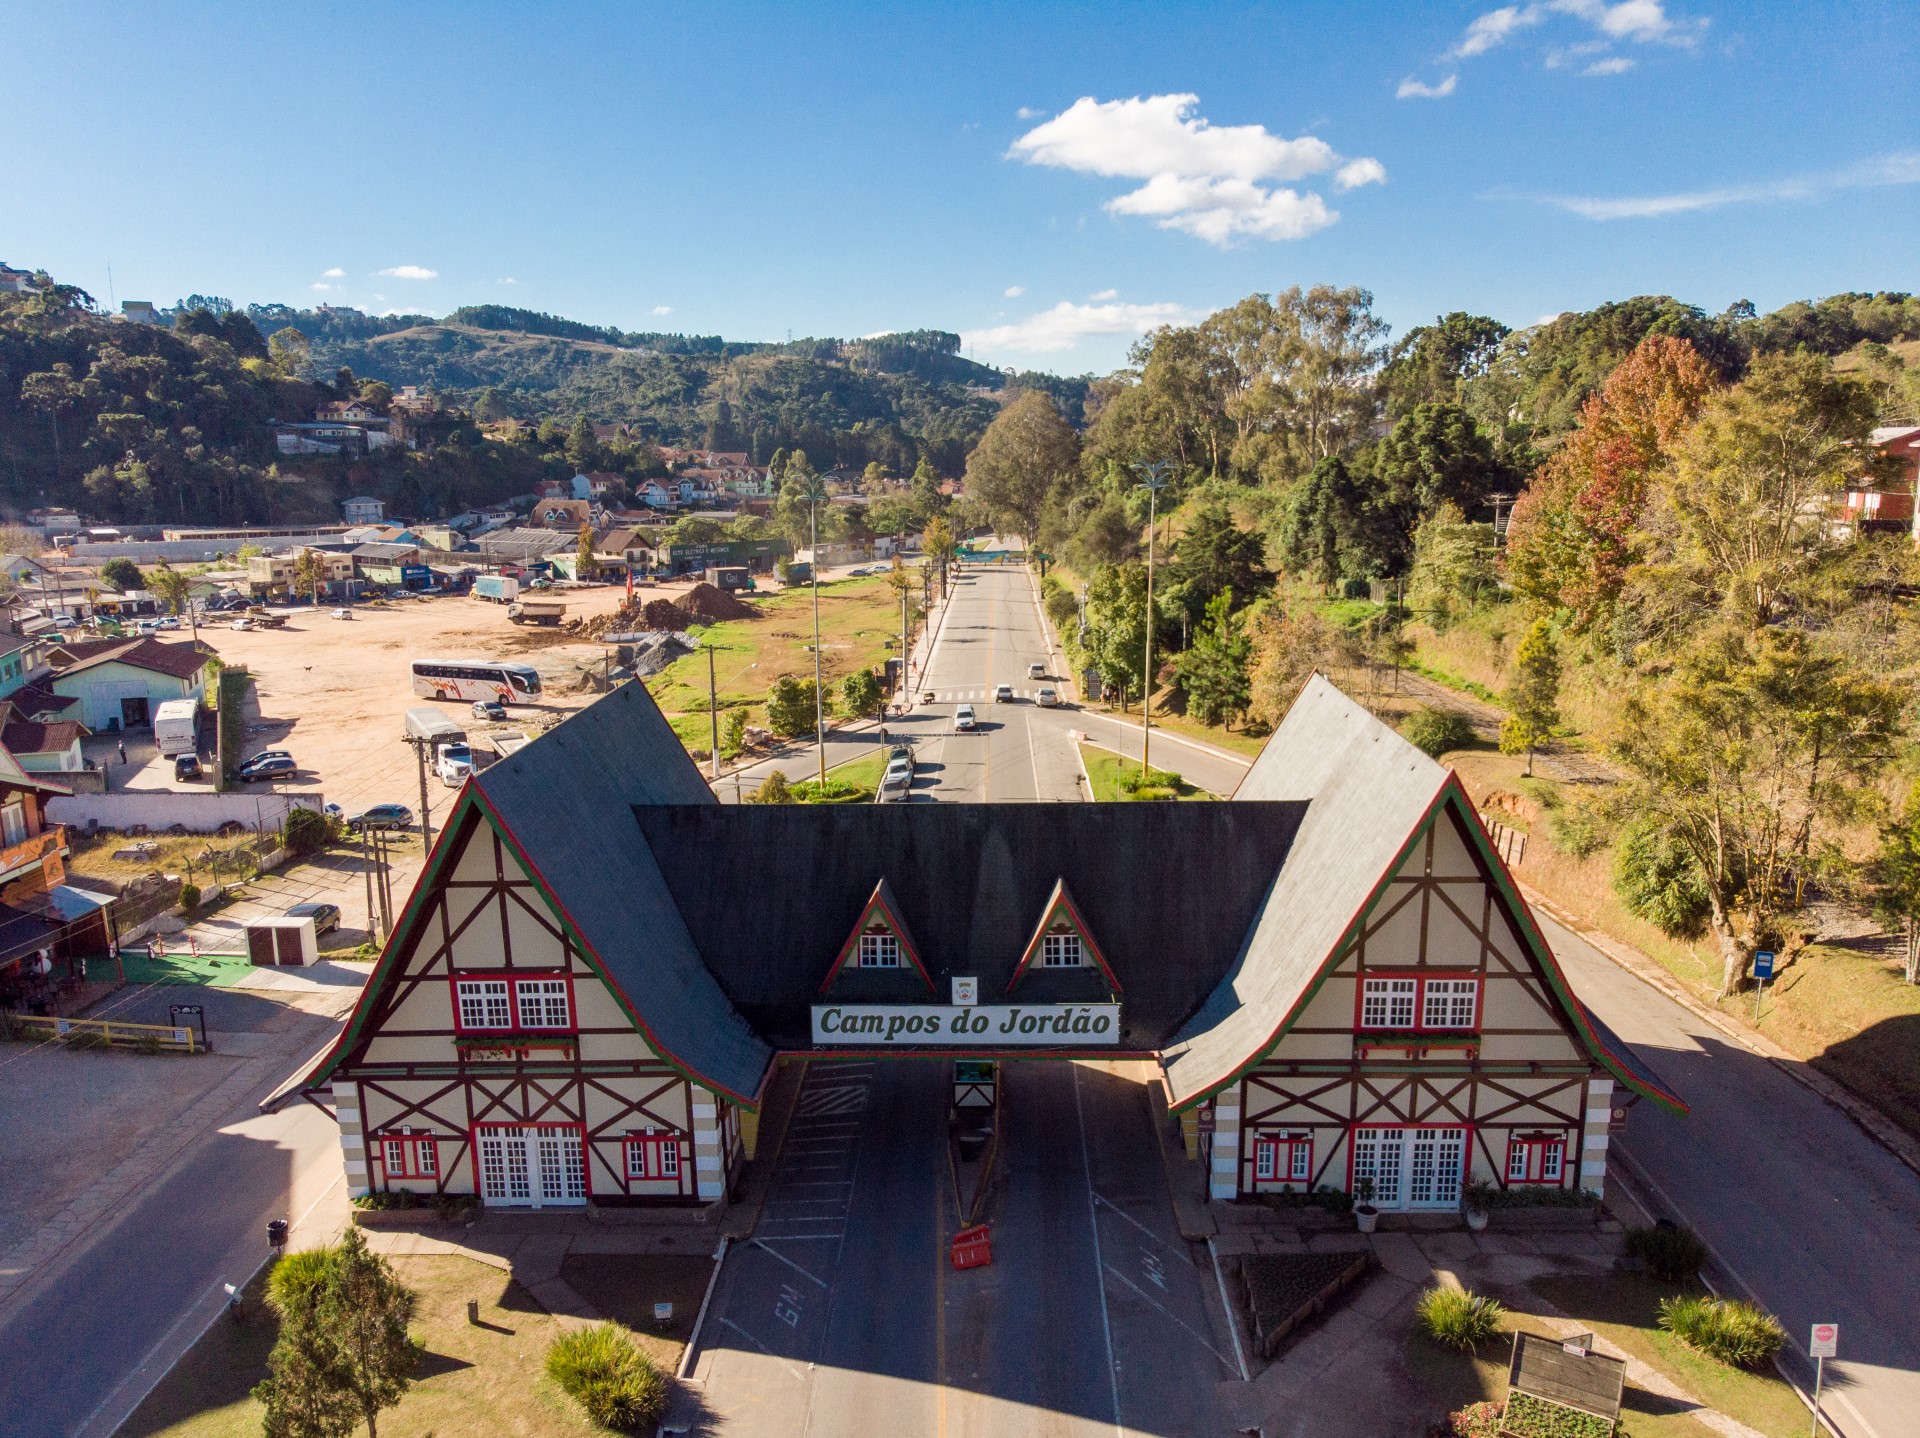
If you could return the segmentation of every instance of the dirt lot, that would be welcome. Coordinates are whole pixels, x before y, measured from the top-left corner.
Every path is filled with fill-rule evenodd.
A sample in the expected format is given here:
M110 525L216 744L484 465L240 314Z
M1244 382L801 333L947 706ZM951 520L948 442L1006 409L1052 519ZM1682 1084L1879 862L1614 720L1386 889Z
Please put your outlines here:
M288 748L302 769L298 777L350 812L384 801L419 806L417 773L412 751L400 742L405 709L430 702L412 694L408 665L416 658L481 656L524 661L541 670L544 692L540 705L515 707L507 725L470 727L476 740L490 728L535 731L592 699L578 687L584 668L600 666L607 649L596 642L570 641L554 630L516 627L506 619L504 607L476 599L439 598L355 609L352 622L329 619L327 610L296 612L284 629L244 631L203 627L202 634L225 662L245 665L254 676L260 718L249 730L247 752L273 747ZM592 617L616 610L624 598L623 588L611 585L567 593L570 616ZM452 795L435 781L430 789L436 813ZM446 705L449 716L465 720L464 706Z

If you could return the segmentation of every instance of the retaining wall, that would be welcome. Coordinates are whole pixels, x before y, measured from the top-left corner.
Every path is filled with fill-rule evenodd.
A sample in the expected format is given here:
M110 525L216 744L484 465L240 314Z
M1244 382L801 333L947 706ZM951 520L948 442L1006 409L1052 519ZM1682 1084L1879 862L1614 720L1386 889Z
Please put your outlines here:
M229 822L238 822L249 830L280 829L292 808L324 809L322 793L229 792L124 792L51 798L46 805L50 821L83 829L93 827L125 832L142 825L151 833L164 833L177 825L196 833L213 833Z

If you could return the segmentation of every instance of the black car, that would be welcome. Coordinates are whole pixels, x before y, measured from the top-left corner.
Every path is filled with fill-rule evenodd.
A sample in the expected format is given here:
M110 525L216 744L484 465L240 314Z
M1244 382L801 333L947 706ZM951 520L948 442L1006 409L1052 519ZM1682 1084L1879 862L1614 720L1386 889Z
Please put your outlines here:
M180 754L174 759L174 777L177 783L202 779L204 772L197 754Z
M475 718L504 723L508 716L506 708L497 700L479 700L472 703L470 712Z
M297 763L283 751L258 755L242 763L236 770L237 777L246 783L288 777L297 772Z
M330 903L316 902L292 906L286 912L286 917L315 919L316 936L322 936L339 928L341 923L341 912L338 906Z

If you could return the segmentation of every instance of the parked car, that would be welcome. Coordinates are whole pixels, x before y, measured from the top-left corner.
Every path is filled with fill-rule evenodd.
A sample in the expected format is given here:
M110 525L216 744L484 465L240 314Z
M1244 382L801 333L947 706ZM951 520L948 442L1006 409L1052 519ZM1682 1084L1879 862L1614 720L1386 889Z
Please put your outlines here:
M910 795L913 775L911 769L901 766L896 766L888 769L880 783L876 797L877 802L886 802L903 800Z
M915 766L914 750L910 744L902 743L895 743L890 748L888 754L888 768L903 761L911 771Z
M1050 685L1044 685L1037 690L1035 696L1037 704L1042 707L1056 707L1061 703L1057 689Z
M174 762L174 777L176 782L186 782L198 780L204 777L204 771L197 755L192 753L176 755Z
M379 804L347 819L347 827L352 831L407 829L414 823L414 816L409 808L400 804Z
M481 700L472 702L471 713L474 718L503 723L508 717L505 706L496 700Z
M341 607L337 607L331 610L331 617L336 620L351 620L353 617L351 609Z
M286 910L286 917L297 918L312 918L315 922L316 936L322 936L340 927L342 918L340 908L332 903L314 902L295 905Z
M1013 686L1006 684L1002 684L995 687L993 698L994 703L1011 703L1014 699Z
M171 616L164 616L153 621L153 629L157 631L176 631L182 628L181 620L177 617Z
M286 753L265 753L246 760L236 770L236 776L244 782L253 782L288 777L297 772L297 763Z
M1046 665L1041 662L1034 662L1029 664L1027 672L1029 679L1039 679L1047 677Z
M955 716L955 729L959 732L973 732L977 727L977 720L973 706L963 704L956 709Z
M229 629L236 631L246 631L251 630L253 626L251 620L244 618L237 618L230 622Z

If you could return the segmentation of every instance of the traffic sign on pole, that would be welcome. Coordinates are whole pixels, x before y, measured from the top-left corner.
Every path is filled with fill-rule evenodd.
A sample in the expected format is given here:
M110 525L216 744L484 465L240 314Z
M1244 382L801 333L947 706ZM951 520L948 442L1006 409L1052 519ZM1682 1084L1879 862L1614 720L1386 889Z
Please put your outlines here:
M1755 981L1755 1027L1759 1026L1761 1018L1761 999L1767 982L1773 978L1776 953L1769 950L1757 950L1753 957L1753 977Z
M1808 1355L1818 1359L1837 1356L1838 1324L1826 1323L1812 1325Z

